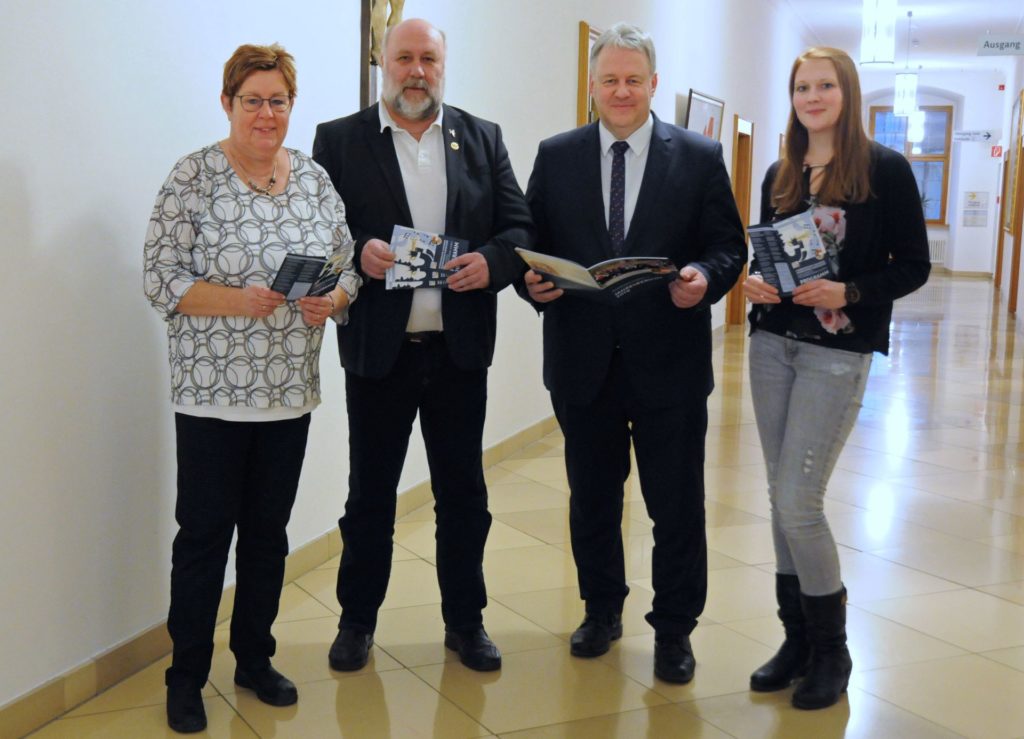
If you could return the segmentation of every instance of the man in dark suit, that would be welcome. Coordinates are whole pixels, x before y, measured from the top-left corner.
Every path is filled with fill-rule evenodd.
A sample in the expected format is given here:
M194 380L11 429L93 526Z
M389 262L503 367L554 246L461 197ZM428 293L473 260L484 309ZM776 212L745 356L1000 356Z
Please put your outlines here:
M441 592L446 646L457 651L463 663L475 670L498 670L502 656L483 628L482 611L487 602L482 567L484 545L491 522L482 467L482 441L486 401L486 378L495 343L497 292L521 275L523 266L513 247L529 245L530 214L514 175L498 126L441 103L444 83L445 41L443 34L424 20L412 19L390 28L385 35L382 102L350 116L318 125L312 157L326 169L345 204L364 286L349 310L349 324L339 328L340 359L345 370L350 452L349 494L340 524L343 547L337 591L342 610L339 631L328 656L334 670L355 670L365 666L390 573L397 490L414 418L419 414L435 499L438 578ZM444 287L385 291L383 277L395 258L387 247L395 224L470 240L470 251L443 266L458 269Z
M526 196L537 228L537 250L588 265L617 256L665 256L679 268L678 277L610 305L564 293L531 269L524 278L528 296L544 314L544 380L566 440L565 454L570 490L570 531L586 618L570 639L571 653L584 658L602 655L622 633L621 610L627 594L621 528L624 483L630 471L630 441L634 446L643 498L654 525L653 575L654 599L646 620L655 628L655 675L681 684L692 680L695 664L689 637L705 604L707 586L703 470L708 395L712 389L710 308L735 282L747 257L744 236L718 143L661 121L649 111L657 81L653 43L642 30L621 23L598 37L590 56L590 90L601 120L541 142Z

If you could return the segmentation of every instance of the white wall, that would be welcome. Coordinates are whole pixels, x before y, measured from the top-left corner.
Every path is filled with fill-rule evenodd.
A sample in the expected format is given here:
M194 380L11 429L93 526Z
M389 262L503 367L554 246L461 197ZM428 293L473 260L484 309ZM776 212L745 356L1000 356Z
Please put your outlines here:
M0 137L0 212L8 286L0 297L4 318L0 336L6 359L0 391L4 491L0 501L0 575L6 605L0 637L0 704L161 621L166 615L170 542L173 534L174 456L164 325L141 297L141 244L157 190L178 156L223 137L228 129L218 102L222 64L239 43L282 41L298 58L300 93L288 143L308 150L313 123L357 107L356 78L335 71L356 67L357 17L340 12L341 3L295 3L286 15L276 3L86 3L40 0L6 6L0 36L7 94L18 102ZM316 415L309 459L291 531L293 544L300 544L327 530L341 509L345 468L343 394L334 347L325 349L325 406Z
M947 228L929 226L930 236L949 236L944 266L954 271L993 273L999 186L999 157L991 157L991 146L1006 142L1007 132L1003 124L1007 92L999 91L998 86L1006 83L1006 74L1001 71L978 72L922 71L918 79L919 105L954 105L953 130L993 130L1001 137L986 143L974 142L952 143L946 218ZM894 70L862 73L865 105L892 105ZM965 193L988 192L987 226L965 226L963 215Z
M13 100L0 139L0 217L7 282L0 294L0 342L6 359L0 386L3 492L0 496L0 574L6 606L0 631L0 706L158 623L166 615L175 472L164 325L143 300L140 274L142 241L155 193L178 156L223 137L228 129L218 103L222 64L239 43L279 41L297 57L299 93L287 144L309 151L315 123L352 112L358 106L358 16L355 2L297 0L286 7L267 0L163 3L39 1L6 3L0 39L7 100ZM730 161L733 111L755 122L755 182L775 156L788 105L784 86L790 61L807 42L777 0L730 0L715 4L643 0L447 2L443 0L407 0L405 17L431 17L449 36L448 101L502 123L515 171L524 187L539 140L575 124L577 21L605 27L620 19L650 27L660 51L660 82L654 110L667 121L674 118L674 95L692 87L726 100L726 162ZM332 529L343 508L348 466L343 384L333 337L327 337L323 361L324 403L314 416L305 470L289 533L293 549ZM490 445L551 414L540 380L540 320L509 291L503 297L485 443ZM422 444L415 440L401 485L405 488L427 477Z

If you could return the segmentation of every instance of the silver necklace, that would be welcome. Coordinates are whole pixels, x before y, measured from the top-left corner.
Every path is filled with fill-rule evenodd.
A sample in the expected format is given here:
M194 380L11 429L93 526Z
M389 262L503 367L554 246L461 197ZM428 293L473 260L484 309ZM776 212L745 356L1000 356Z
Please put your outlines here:
M250 189L259 194L266 195L270 195L276 183L277 162L277 158L275 154L273 169L266 187L262 187L255 183L247 171L242 164L240 159L234 151L232 153L235 160L247 180L247 183Z

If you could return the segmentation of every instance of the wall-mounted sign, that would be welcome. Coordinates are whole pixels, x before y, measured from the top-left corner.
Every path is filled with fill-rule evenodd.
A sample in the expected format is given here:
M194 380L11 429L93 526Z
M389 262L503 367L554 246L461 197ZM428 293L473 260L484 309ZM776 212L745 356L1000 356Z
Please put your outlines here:
M1024 55L1024 35L1004 34L998 35L988 35L980 37L978 41L978 50L977 54L980 56L997 55Z
M962 130L953 132L952 137L953 142L987 142L998 138L992 130Z
M989 199L989 193L986 192L964 191L963 210L963 226L968 227L987 227L987 222Z
M991 146L991 158L1001 158L1003 153L1002 146Z

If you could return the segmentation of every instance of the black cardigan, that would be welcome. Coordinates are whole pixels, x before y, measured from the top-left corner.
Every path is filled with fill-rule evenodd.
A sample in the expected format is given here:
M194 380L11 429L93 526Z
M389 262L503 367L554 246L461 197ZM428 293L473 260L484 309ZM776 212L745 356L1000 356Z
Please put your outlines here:
M841 308L855 325L855 334L830 337L821 344L855 351L888 353L890 324L893 302L921 287L927 280L931 266L924 217L918 188L909 163L901 154L873 142L871 146L870 196L866 202L858 204L839 204L846 212L846 229L844 245L840 252L838 281L854 283L860 292L860 301ZM771 191L780 162L775 162L769 169L762 184L761 223L784 218L794 213L777 213L771 202ZM750 313L751 333L756 330L765 313L763 306L755 304ZM786 311L801 310L812 312L813 308L795 305L785 297ZM752 262L751 271L756 271L756 262Z

